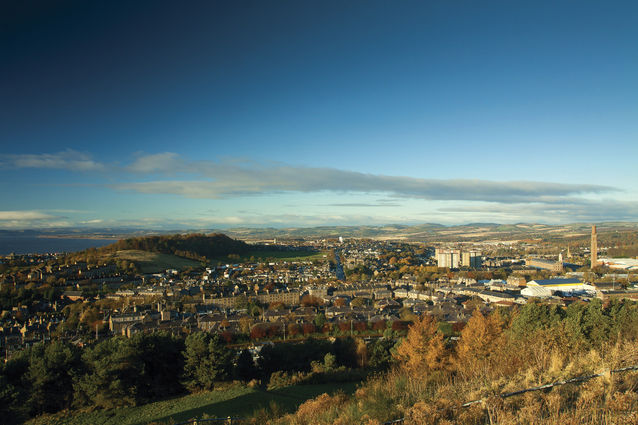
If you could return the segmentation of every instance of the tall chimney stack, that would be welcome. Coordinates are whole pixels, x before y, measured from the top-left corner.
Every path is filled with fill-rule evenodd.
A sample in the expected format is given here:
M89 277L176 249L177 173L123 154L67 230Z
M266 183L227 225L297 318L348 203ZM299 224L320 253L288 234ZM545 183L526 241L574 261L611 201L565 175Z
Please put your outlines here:
M591 243L591 264L590 266L592 269L597 266L597 253L598 249L597 244L597 239L596 226L592 224Z

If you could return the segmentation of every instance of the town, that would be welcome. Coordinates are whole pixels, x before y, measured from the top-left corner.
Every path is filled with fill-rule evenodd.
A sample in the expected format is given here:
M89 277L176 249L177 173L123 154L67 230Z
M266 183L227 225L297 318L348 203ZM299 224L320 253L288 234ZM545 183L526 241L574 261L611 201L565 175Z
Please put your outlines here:
M579 300L638 299L638 259L606 256L612 246L599 245L594 225L589 244L553 245L532 240L423 243L349 238L269 240L257 242L266 257L231 254L215 261L190 261L186 267L149 271L139 261L103 259L94 248L80 253L13 255L2 258L0 279L1 289L0 341L5 361L23 348L54 339L63 339L79 346L115 335L131 336L140 332L167 331L175 335L187 335L198 330L221 335L226 342L255 349L267 341L293 341L311 337L359 336L372 338L403 335L409 324L422 315L434 316L452 335L460 330L477 309L486 315L496 309L509 309L538 299L562 307Z

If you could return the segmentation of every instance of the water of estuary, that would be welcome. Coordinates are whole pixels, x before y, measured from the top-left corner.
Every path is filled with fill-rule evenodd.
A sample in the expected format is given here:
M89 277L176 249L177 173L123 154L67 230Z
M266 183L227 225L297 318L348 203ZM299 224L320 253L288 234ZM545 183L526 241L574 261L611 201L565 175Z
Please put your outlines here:
M74 252L94 247L99 247L114 243L117 239L101 239L79 238L56 238L27 236L23 237L15 236L0 236L0 255L8 255L12 253L21 254L38 253L36 254L49 253Z

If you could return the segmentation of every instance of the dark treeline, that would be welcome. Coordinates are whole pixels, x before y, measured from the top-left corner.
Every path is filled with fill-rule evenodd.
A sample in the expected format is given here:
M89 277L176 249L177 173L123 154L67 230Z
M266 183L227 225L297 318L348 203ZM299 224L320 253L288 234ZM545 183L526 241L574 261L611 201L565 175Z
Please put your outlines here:
M191 234L185 235L175 234L177 235L153 236L149 236L125 239L99 249L104 252L123 250L140 250L174 255L199 260L211 259L221 257L225 257L231 254L242 255L255 248L241 241L233 239L223 234L213 234L209 235L197 234Z
M0 310L5 310L10 311L14 306L27 305L32 305L37 302L42 300L46 301L53 302L59 298L62 292L59 288L49 287L41 289L31 289L23 287L19 288L16 288L9 285L3 285L0 289Z
M357 367L356 341L350 338L338 339L334 342L310 340L295 344L264 345L256 363L248 350L230 349L219 335L197 332L183 338L164 333L136 334L130 338L117 336L83 348L61 341L35 345L15 356L0 368L0 417L18 423L36 415L83 407L106 408L138 405L190 392L213 389L215 382L235 380L262 382L267 385L272 374L277 372L296 373L310 372L316 362L322 362L327 357L333 360L330 367L339 367L346 372L352 367ZM375 349L381 359L390 357L389 350L393 344L379 343ZM379 360L380 369L389 365Z

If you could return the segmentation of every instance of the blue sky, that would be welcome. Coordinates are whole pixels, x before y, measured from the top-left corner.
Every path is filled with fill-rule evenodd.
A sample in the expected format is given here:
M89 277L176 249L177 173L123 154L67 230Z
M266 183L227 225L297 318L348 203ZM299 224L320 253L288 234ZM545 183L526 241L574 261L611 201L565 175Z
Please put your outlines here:
M531 2L440 1L410 2L364 1L192 2L32 2L3 7L0 43L0 228L93 227L125 226L180 229L246 226L304 226L342 224L513 222L567 223L638 219L638 25L638 5L634 2L539 1Z

